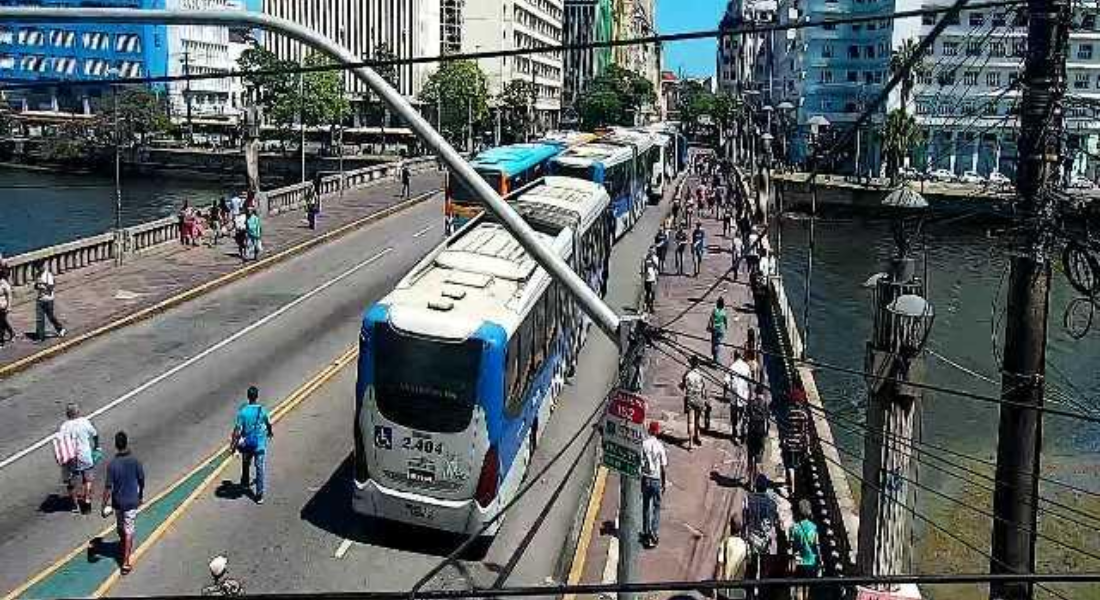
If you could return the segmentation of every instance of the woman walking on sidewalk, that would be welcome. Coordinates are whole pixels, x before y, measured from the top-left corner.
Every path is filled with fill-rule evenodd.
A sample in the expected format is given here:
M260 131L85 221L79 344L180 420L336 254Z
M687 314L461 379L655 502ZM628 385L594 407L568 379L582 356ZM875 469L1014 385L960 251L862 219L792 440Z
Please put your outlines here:
M0 265L0 349L8 342L15 340L15 333L9 321L9 313L13 300L13 288L10 283L9 278L9 270L5 265Z
M677 246L676 251L676 260L677 274L684 275L684 255L688 245L689 237L683 225L681 224L678 229L675 238Z

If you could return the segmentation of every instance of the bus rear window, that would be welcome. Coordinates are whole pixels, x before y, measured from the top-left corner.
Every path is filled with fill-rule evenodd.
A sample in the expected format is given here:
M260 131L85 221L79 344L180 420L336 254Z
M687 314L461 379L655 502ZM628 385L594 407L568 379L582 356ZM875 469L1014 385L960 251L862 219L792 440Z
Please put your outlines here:
M592 180L591 171L591 167L563 164L559 163L554 166L554 174L559 176L575 178L590 181Z
M460 205L474 205L480 203L472 189L452 173L449 177L449 195L452 201ZM501 192L501 174L498 172L477 170L477 173L495 190L499 193Z
M400 425L417 430L440 433L458 433L466 430L472 418L476 397L476 387L482 348L482 343L475 339L457 343L451 343L403 335L395 331L388 324L375 325L373 349L374 363L375 397L379 411L386 418Z

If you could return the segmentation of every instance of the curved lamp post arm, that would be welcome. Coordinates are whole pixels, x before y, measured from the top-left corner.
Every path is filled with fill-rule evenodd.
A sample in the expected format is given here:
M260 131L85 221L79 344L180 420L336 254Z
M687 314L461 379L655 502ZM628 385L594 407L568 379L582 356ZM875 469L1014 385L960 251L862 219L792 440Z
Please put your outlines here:
M556 280L561 282L585 312L616 344L620 343L620 317L558 256L536 238L533 229L473 169L455 150L416 110L407 100L371 68L361 66L351 69L355 76L362 81L388 105L390 109L403 118L418 137L444 161L454 175L467 185L534 259ZM264 14L240 11L162 10L99 8L20 8L0 7L0 21L29 23L40 22L97 22L183 25L252 26L284 35L308 46L324 52L344 64L359 63L358 58L344 47L310 29L287 20Z

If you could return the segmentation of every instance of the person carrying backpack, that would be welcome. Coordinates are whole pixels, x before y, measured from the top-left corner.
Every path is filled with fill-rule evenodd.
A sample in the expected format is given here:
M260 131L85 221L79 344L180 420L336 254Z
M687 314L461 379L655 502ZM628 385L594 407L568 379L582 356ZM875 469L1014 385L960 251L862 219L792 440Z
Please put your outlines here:
M797 509L797 515L798 521L791 526L788 535L794 555L793 561L793 576L799 578L815 578L819 576L821 554L817 527L812 518L811 506L809 500L803 499L798 502ZM809 586L803 586L795 589L794 600L806 600L809 596Z
M748 408L747 437L747 470L751 475L750 481L759 474L759 466L763 456L766 440L768 436L770 423L768 403L764 395L764 388L762 384L757 384L755 392L750 400Z
M266 449L269 438L274 437L269 415L265 407L258 403L259 389L253 385L247 392L248 401L238 409L230 442L231 449L241 453L242 465L240 484L241 489L247 492L251 489L250 483L251 467L255 463L255 499L258 504L264 504L266 461Z
M746 571L751 578L760 579L765 570L765 562L777 553L776 540L776 525L779 521L778 504L765 475L757 475L754 480L753 490L745 496L742 509L745 538L751 552L750 568Z

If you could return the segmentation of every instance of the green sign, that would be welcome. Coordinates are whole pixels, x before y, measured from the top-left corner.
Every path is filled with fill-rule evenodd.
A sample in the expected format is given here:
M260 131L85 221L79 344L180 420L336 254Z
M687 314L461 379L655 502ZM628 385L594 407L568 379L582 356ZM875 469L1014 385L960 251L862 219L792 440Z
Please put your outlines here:
M640 475L641 457L639 453L608 440L604 440L603 447L603 463L606 467L632 477L637 477Z

